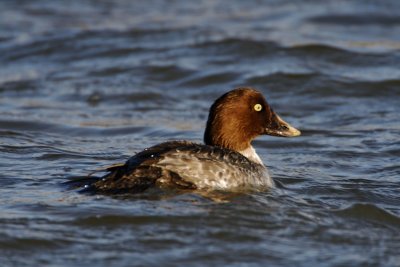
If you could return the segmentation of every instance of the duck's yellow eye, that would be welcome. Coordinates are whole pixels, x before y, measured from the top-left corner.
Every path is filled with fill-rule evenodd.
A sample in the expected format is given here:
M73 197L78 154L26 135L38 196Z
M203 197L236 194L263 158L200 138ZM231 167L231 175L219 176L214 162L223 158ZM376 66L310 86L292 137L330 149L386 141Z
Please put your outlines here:
M262 105L260 104L255 104L254 106L254 110L258 112L262 110Z

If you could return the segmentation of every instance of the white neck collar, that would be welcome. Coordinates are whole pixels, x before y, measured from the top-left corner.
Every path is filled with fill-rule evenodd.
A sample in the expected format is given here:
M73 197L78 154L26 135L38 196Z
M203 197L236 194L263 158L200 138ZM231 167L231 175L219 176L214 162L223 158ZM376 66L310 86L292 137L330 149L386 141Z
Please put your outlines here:
M256 163L263 165L263 163L261 159L258 155L255 150L252 146L248 146L250 147L238 152L240 153L246 157L250 160Z

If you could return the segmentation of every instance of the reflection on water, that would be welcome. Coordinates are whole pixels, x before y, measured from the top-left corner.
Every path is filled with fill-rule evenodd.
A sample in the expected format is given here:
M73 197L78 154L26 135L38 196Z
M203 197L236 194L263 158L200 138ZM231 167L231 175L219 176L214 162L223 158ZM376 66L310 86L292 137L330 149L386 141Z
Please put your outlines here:
M392 0L376 3L361 1L229 1L129 1L20 1L0 1L0 212L0 260L4 266L56 265L61 266L203 265L356 266L399 266L400 189L400 126L399 122L400 72L400 35L399 2ZM123 197L89 196L70 191L62 184L69 177L84 174L107 165L125 161L130 155L156 143L173 139L201 141L209 106L217 96L240 85L250 85L260 89L277 112L302 130L303 136L295 139L260 137L254 144L275 179L282 186L269 192L236 196L226 201L215 202L206 197L189 194L174 196L155 195Z

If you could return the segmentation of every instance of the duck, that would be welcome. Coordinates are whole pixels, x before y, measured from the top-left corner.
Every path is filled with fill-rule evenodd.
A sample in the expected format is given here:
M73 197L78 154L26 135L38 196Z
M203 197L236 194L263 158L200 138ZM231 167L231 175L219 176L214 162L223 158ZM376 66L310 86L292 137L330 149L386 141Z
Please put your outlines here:
M204 191L223 191L234 192L267 190L273 188L275 184L266 167L252 145L252 140L261 135L267 135L283 137L292 137L299 136L301 132L282 119L274 111L268 104L261 92L251 87L240 87L227 92L221 96L211 105L206 125L203 144L187 141L167 141L148 148L129 158L125 163L112 166L105 169L107 173L102 177L94 179L91 183L84 186L84 191L94 193L110 194L133 193L141 193L151 188Z

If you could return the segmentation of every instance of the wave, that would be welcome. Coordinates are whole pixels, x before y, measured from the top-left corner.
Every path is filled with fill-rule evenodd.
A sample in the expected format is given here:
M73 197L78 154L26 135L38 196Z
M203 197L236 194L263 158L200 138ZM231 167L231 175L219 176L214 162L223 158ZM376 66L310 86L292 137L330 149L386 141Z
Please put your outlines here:
M349 207L339 210L335 211L336 214L343 217L352 218L363 220L370 221L381 224L385 224L391 226L400 227L400 216L396 215L389 211L374 204L368 203L355 203Z
M314 23L321 24L328 24L339 25L349 27L350 25L359 26L373 26L371 25L387 26L391 27L400 25L400 17L392 15L386 14L387 15L371 13L360 14L354 13L352 14L334 14L318 16L315 16L307 19L307 21Z

